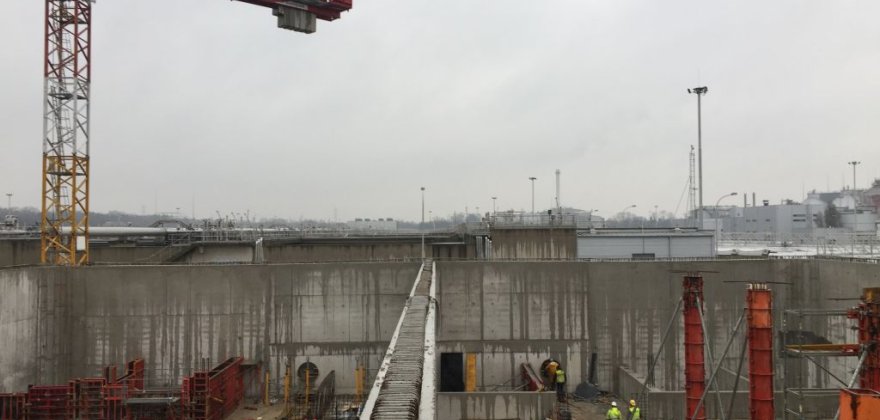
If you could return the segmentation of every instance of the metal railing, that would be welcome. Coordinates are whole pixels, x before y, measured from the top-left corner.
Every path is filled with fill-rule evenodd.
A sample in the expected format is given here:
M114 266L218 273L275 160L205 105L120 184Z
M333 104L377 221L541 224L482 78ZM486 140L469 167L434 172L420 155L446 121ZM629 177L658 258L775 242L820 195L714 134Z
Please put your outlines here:
M554 214L532 213L500 213L490 216L488 219L489 224L494 227L510 227L533 228L558 227L563 227L576 228L579 215L575 214Z
M722 232L717 235L717 243L719 247L732 248L765 247L788 248L802 248L813 252L817 255L840 256L845 256L865 258L880 258L880 239L874 233L850 232L828 232L822 236L811 234L780 234L769 232L746 233L740 232Z

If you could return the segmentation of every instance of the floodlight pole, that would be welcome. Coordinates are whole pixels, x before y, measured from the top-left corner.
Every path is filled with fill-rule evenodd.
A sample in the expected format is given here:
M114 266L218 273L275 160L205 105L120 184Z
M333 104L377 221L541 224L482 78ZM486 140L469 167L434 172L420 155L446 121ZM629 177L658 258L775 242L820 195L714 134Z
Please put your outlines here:
M704 86L691 89L688 89L688 93L692 93L697 95L698 103L698 179L699 193L698 197L699 203L699 229L703 229L704 218L703 213L704 210L703 205L703 187L702 164L701 130L701 97L707 93L708 88Z
M858 161L851 161L847 163L853 167L853 181L852 190L856 192L856 167L862 162Z

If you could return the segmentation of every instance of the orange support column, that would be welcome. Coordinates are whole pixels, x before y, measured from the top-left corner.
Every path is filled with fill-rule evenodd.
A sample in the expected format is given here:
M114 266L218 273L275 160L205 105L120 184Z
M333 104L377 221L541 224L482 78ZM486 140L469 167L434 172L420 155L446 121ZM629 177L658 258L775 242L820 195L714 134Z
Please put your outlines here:
M858 307L851 311L850 318L858 319L859 341L864 351L869 352L865 357L860 377L860 388L880 392L880 288L864 288L862 300Z
M774 406L773 363L773 336L772 297L771 292L765 283L757 283L748 285L747 298L749 369L750 391L750 411L752 420L771 420L775 419Z
M706 420L705 406L699 404L706 387L704 352L704 338L702 324L703 278L699 275L689 275L684 276L683 287L683 304L685 359L685 378L687 419Z

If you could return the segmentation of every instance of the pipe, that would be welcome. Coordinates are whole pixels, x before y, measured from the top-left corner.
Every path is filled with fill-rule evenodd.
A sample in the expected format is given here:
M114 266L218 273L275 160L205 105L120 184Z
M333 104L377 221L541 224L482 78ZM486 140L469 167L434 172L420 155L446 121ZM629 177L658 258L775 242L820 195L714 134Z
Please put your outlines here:
M270 372L267 367L264 379L264 387L263 404L266 406L270 405L269 404L270 381Z
M749 360L750 400L750 415L752 420L773 420L775 415L774 406L773 363L773 338L772 295L766 283L754 283L749 285L747 292Z
M745 317L745 312L743 312L739 318L731 335L719 360L719 362L715 367L712 372L709 379L710 384L714 384L716 391L716 397L721 395L717 392L718 386L715 378L721 367L723 360L727 355L733 343ZM702 395L697 408L701 408L709 391L707 389ZM723 409L721 407L721 401L719 396L719 412L722 419L726 418L723 413Z
M850 381L846 387L848 389L853 387L858 379L860 378L863 366L868 354L868 350L863 348L862 352L852 377ZM840 415L840 407L838 407L834 416L832 420L838 420Z
M685 371L686 403L686 418L696 420L706 420L705 407L700 406L701 397L706 389L705 377L704 340L701 317L701 306L703 291L703 278L697 273L696 275L685 275L683 282L683 300Z
M560 187L560 177L561 173L559 169L557 169L555 173L556 177L556 200L557 214L561 214L561 208Z
M706 325L705 312L701 312L701 317L700 317L703 335L704 335L707 346L705 346L706 356L708 358L709 366L715 366L715 363L712 351L712 345L708 341L709 333ZM717 401L718 412L721 420L727 420L722 408L723 406L722 399L720 393L721 392L713 373L709 380L709 387L714 388L715 394ZM704 306L701 298L698 302L698 307L702 310ZM703 396L701 396L701 404L702 400ZM720 367L720 360L719 365Z
M741 351L736 372L735 373L735 380L732 393L730 398L729 405L727 413L727 418L732 418L733 409L736 398L738 394L739 384L742 377L741 373L743 364L745 357L746 351L748 346L748 342L747 338L743 340L743 344L741 347Z
M165 235L170 232L178 232L176 231L186 232L186 230L182 230L159 227L89 227L89 236L93 237L106 236L158 236ZM70 232L70 226L64 226L60 232L64 235L68 235Z
M658 362L674 322L678 315L682 305L682 300L679 300L667 326L664 330L656 355L654 355L648 370L645 381L642 386L639 396L639 400L647 402L647 398L645 398L649 384L652 382L656 365Z

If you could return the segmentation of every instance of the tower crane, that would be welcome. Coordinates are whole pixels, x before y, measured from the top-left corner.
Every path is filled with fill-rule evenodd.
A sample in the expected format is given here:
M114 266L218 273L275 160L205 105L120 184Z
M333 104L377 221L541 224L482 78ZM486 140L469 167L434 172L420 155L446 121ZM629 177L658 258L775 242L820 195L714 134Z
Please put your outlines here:
M92 0L45 0L45 35L43 144L41 206L41 262L49 264L71 266L89 264L90 98L92 43ZM278 27L304 33L315 33L317 19L331 21L339 18L341 13L352 8L352 0L238 0L242 2L270 8L277 19Z

